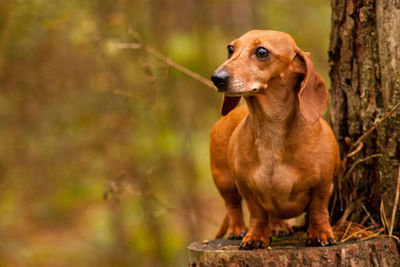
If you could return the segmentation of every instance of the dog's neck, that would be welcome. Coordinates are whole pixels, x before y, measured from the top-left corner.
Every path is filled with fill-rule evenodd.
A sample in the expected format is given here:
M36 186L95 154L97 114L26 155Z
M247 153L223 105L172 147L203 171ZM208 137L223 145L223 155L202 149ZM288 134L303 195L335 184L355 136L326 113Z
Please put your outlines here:
M286 124L296 122L298 125L298 121L302 122L304 121L301 117L298 106L299 105L297 95L300 84L297 78L290 77L283 78L279 77L272 80L267 88L262 90L262 92L251 96L245 97L249 112L249 118L252 129L256 132L260 131L266 133L262 127L266 127L274 131L278 131L281 127L283 131L290 130L291 126Z
M262 161L270 172L274 170L273 166L282 159L285 143L289 134L293 126L298 124L303 119L299 117L297 94L296 86L300 86L297 79L283 79L279 77L270 82L268 88L257 94L245 98L249 113L248 120L260 161Z

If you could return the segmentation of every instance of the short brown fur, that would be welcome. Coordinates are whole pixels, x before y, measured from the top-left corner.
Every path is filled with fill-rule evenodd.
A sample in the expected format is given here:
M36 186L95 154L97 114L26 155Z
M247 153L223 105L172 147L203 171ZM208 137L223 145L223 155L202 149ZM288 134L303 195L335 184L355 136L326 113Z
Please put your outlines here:
M333 177L337 170L340 162L338 146L330 126L321 116L328 99L328 94L322 78L315 70L309 54L302 52L288 34L274 31L261 31L255 30L247 33L233 42L234 52L231 57L218 68L216 72L223 70L230 74L228 87L223 90L224 96L222 111L223 116L214 126L210 135L211 168L215 183L226 204L227 215L217 237L222 237L227 233L232 238L244 236L241 245L242 250L264 247L267 243L275 225L285 225L282 220L297 216L306 211L309 219L308 236L310 245L326 245L334 241L327 208L333 185ZM246 202L250 215L249 230L244 225L241 204L242 197ZM261 46L269 50L271 56L265 60L259 60L253 52ZM246 105L235 108L241 97L245 99Z

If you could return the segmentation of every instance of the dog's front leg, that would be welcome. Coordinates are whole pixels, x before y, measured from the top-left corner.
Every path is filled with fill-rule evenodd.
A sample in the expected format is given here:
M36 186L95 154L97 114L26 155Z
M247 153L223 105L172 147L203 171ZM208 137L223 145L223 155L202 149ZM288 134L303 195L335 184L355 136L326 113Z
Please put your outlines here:
M318 246L333 245L335 242L335 240L329 220L329 216L328 207L329 200L332 190L334 184L330 183L315 189L312 191L311 200L307 209L307 216L309 217L308 234L307 246Z
M249 229L242 241L239 249L249 250L254 249L261 248L265 248L269 244L270 230L268 226L268 215L262 207L261 207L253 193L248 190L246 186L239 186L239 190L246 202L250 214Z

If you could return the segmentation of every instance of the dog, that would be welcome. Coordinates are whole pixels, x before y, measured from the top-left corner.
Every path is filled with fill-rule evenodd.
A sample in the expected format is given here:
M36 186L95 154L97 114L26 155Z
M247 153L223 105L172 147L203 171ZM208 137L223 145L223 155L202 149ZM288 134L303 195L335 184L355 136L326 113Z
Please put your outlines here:
M306 245L322 246L335 244L335 239L329 221L328 204L333 188L333 178L339 167L340 159L338 145L332 130L328 124L321 116L328 100L328 94L325 83L315 69L309 53L300 50L291 36L282 32L266 30L253 30L228 44L228 59L213 74L211 79L219 92L223 93L222 116L213 127L210 134L210 147L211 169L215 184L224 200L227 211L224 221L216 237L221 238L227 233L228 237L242 239L240 249L266 248L273 229L289 233L290 229L283 220L296 217L305 212L309 222L307 230L308 235ZM244 224L241 203L243 197L249 210L249 229ZM236 107L242 97L247 105Z

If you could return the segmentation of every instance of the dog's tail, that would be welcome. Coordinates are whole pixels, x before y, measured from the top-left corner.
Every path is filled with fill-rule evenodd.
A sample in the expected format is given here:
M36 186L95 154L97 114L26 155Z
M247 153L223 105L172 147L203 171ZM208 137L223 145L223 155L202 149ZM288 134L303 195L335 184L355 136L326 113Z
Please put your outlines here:
M227 231L229 224L229 219L228 214L226 214L221 225L219 230L216 235L216 239L222 238L225 234Z

